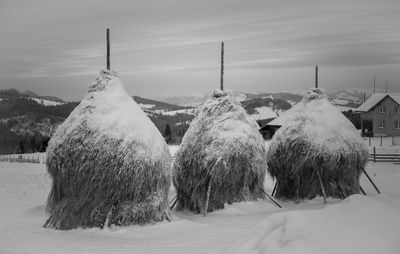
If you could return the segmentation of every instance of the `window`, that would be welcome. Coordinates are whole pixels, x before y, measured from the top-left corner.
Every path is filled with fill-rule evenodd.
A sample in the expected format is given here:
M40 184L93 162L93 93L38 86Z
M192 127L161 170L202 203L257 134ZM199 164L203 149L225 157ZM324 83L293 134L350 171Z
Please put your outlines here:
M395 111L396 113L400 113L400 107L396 107Z
M395 127L396 129L400 129L400 121L395 121Z
M385 121L383 120L378 120L378 124L379 128L385 128Z
M386 111L386 107L382 106L379 108L379 113L385 113Z

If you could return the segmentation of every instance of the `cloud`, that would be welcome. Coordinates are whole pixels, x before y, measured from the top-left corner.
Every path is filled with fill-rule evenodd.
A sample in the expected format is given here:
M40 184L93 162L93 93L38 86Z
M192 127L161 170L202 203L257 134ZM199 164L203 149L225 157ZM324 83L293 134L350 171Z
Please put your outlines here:
M169 93L182 92L182 87L193 92L205 92L204 83L214 79L218 74L220 42L225 41L227 74L246 80L246 75L253 75L246 89L263 90L263 79L267 78L274 82L290 82L281 76L288 75L298 76L297 80L306 80L301 71L318 64L333 71L341 72L343 77L356 86L363 86L363 78L356 76L369 72L381 72L386 68L387 79L397 80L395 69L400 67L400 34L397 27L400 22L400 2L392 0L379 1L371 0L340 0L336 1L314 0L302 1L242 0L213 0L193 1L179 0L117 1L95 0L82 1L74 0L66 2L46 0L16 1L2 0L0 8L0 85L29 87L33 84L40 89L49 89L57 85L64 86L72 82L85 82L89 76L96 75L105 64L105 27L111 27L111 67L126 76L129 82L142 83L151 89L169 84ZM68 98L81 97L75 90L65 91ZM343 67L364 70L356 73L343 72ZM152 91L141 88L141 92L145 94ZM287 84L288 89L296 84ZM187 74L193 75L192 80Z

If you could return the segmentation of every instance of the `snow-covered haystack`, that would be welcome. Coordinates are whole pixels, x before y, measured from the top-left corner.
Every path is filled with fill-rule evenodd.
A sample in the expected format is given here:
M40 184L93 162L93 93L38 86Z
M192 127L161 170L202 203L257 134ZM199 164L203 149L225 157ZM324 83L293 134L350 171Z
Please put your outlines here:
M277 181L276 197L291 199L311 199L318 195L323 195L322 190L318 175L320 175L327 196L343 198L355 193L359 193L359 177L368 160L368 151L359 133L348 119L330 103L322 90L313 88L304 96L303 100L283 115L284 121L283 125L275 134L270 144L267 157L269 174Z
M101 227L113 224L118 225L144 224L163 220L169 211L168 206L168 192L171 180L170 156L168 148L163 138L155 126L124 89L120 80L115 72L104 70L89 87L89 91L86 96L59 128L49 142L46 165L53 182L51 191L48 198L47 208L49 218L44 226L59 229L70 229L80 227Z
M173 182L177 192L178 203L180 208L187 208L196 212L205 212L223 208L225 203L237 202L247 200L254 200L262 196L263 183L266 169L266 151L263 138L258 131L259 127L253 118L248 115L230 91L215 90L213 95L198 111L183 139L182 144L177 152L173 170ZM209 193L209 203L207 208L207 193Z

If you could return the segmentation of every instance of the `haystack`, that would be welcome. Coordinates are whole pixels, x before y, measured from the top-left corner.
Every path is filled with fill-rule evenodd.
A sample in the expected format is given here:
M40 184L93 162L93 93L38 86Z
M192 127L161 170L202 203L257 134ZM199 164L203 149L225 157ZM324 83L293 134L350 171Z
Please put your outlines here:
M266 152L263 139L259 132L257 123L245 111L230 91L215 90L213 95L198 111L183 139L181 146L177 152L173 168L173 183L177 192L178 207L187 208L195 212L205 212L223 208L225 203L229 203L256 199L263 196L262 190L266 167Z
M124 89L120 80L115 72L104 70L89 87L89 91L87 95L58 129L49 142L46 165L53 182L51 191L48 198L47 209L49 217L44 227L66 230L79 227L101 227L111 225L126 225L152 223L163 220L168 212L168 192L171 180L171 174L170 165L171 159L168 148L163 138L155 126Z
M336 108L331 104L322 90L315 88L307 92L302 101L283 115L283 125L275 134L270 144L267 158L269 174L277 181L276 197L294 200L305 199L312 199L318 195L323 196L321 181L327 197L344 198L360 191L359 180L360 175L368 160L368 151L359 133L351 122Z

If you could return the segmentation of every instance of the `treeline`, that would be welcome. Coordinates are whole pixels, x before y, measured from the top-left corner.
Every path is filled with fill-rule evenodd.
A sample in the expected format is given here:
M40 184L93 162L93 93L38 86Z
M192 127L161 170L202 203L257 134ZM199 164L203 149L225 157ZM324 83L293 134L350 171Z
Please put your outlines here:
M43 136L39 135L31 136L20 136L11 131L7 125L8 124L0 124L0 154L11 154L28 153L43 152L46 150L50 137Z
M360 114L355 112L351 110L347 110L349 111L342 112L353 124L356 128L357 129L361 129L361 116Z
M276 111L277 109L282 110L288 110L292 107L291 104L284 100L280 99L275 99L267 97L268 98L257 98L245 101L242 101L241 103L243 107L247 112L249 114L253 114L257 113L255 109L258 108L266 106L271 107L273 107Z
M183 114L179 114L173 116L163 115L156 115L150 116L150 118L163 136L168 144L177 144L181 142L184 135L189 127L189 125L194 116L193 115Z
M19 124L20 121L32 120L34 122L42 122L45 118L49 119L51 124L62 123L80 102L74 102L51 106L45 106L25 97L17 96L4 96L4 94L0 101L0 154L44 152L46 150L48 141L50 137L37 133L33 135L17 135L10 130ZM185 114L177 114L173 116L163 115L150 115L150 118L168 143L180 143L184 135L193 116ZM167 124L170 130L166 132ZM13 94L11 90L9 93Z
M28 114L33 117L38 121L43 119L44 117L48 118L52 121L59 121L59 118L66 118L79 103L77 102L73 102L52 106L45 106L40 104L33 100L26 98L17 98L12 97L8 98L3 98L0 102L0 119L4 119L21 115L26 115Z

